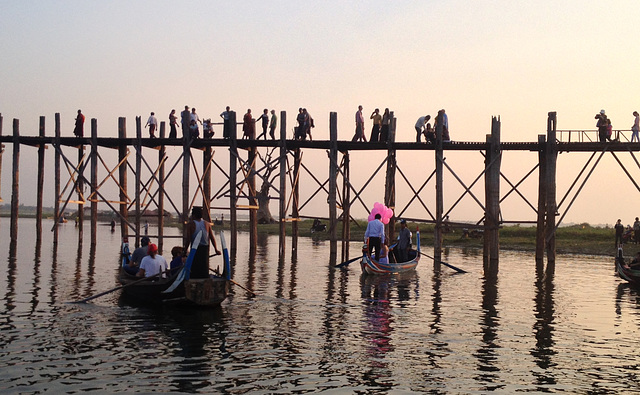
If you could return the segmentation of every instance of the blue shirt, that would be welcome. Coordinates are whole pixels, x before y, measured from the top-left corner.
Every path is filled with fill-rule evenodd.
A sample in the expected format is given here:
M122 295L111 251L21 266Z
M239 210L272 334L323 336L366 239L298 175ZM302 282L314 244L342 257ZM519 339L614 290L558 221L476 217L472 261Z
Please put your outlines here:
M381 242L384 243L385 239L384 230L384 225L379 219L375 219L369 222L364 236L365 242L368 237L377 237L381 238Z

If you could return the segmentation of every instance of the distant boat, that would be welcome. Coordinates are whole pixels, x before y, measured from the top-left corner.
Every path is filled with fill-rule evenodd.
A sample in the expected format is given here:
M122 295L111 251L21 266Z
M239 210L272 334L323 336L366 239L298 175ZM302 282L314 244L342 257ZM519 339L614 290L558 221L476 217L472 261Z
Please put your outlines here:
M59 223L66 223L69 221L66 218L62 217L59 218Z
M622 248L618 248L618 254L615 260L616 267L619 277L625 280L631 284L636 286L640 286L640 270L636 270L628 268L625 264L624 259L622 252Z

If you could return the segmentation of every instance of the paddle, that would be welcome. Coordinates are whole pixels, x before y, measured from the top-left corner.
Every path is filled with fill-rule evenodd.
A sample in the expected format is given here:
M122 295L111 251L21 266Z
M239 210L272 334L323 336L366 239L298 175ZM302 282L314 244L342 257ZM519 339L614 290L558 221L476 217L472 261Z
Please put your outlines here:
M466 273L468 272L464 270L456 267L443 261L438 260L433 257L430 256L421 252L419 252L419 253L444 265L458 272L459 273Z
M258 294L236 282L232 279L227 279L232 283L238 286L244 290L250 293L254 296L258 296ZM220 276L219 270L210 268L208 269L217 275Z
M359 256L358 257L351 259L347 261L346 261L334 266L334 267L339 268L346 266L355 261L362 258L363 257Z
M146 277L139 279L127 284L123 285L117 287L97 294L77 301L69 302L75 304L85 303L89 301L116 291L148 280L156 278L161 275L167 273L171 272L171 268L163 272L160 272L152 276ZM183 265L178 268L180 268L185 265Z

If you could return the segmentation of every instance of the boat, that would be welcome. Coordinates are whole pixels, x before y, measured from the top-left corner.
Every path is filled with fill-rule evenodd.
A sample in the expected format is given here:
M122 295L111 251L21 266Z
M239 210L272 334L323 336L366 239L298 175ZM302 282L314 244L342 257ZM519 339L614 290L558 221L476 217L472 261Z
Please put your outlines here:
M164 305L171 304L214 307L220 305L226 298L229 292L231 280L230 275L229 257L223 232L221 236L224 264L224 270L221 275L213 274L208 278L193 279L189 277L191 265L195 256L196 247L200 240L200 234L197 235L194 241L187 261L180 270L170 274L167 278L151 278L146 280L127 273L124 269L124 261L120 266L119 281L122 286L123 294L130 300L137 304Z
M376 275L385 274L395 274L407 272L415 270L420 260L420 233L418 229L416 233L417 242L416 243L416 250L409 250L409 261L398 263L379 263L369 254L369 250L367 245L364 246L363 251L363 256L361 262L361 266L363 274L372 274Z
M619 277L625 280L631 284L636 286L640 286L640 270L630 269L625 263L622 251L622 247L618 249L618 254L615 259L616 269Z

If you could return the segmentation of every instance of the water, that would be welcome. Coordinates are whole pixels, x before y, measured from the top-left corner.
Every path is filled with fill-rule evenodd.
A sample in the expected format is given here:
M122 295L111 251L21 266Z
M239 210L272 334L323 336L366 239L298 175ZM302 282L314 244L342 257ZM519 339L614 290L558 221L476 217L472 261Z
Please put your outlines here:
M133 308L120 300L118 291L83 305L67 303L116 286L119 239L102 225L94 260L87 241L78 249L76 230L71 223L62 226L58 251L53 250L49 226L39 249L35 244L35 221L20 220L20 239L14 259L8 240L8 219L0 219L0 249L5 257L0 286L0 392L126 392L284 393L325 392L344 393L479 393L492 392L639 393L640 299L637 292L614 276L612 259L586 256L560 256L554 271L537 270L531 253L502 252L498 277L483 276L481 254L473 250L447 250L446 261L471 273L457 274L445 267L435 274L431 262L423 260L414 274L387 278L362 277L356 262L343 271L329 268L328 243L300 238L297 257L290 254L279 264L277 237L261 235L254 258L248 253L248 235L240 234L234 279L259 294L256 298L236 287L219 310ZM359 254L360 243L353 243L353 254Z

